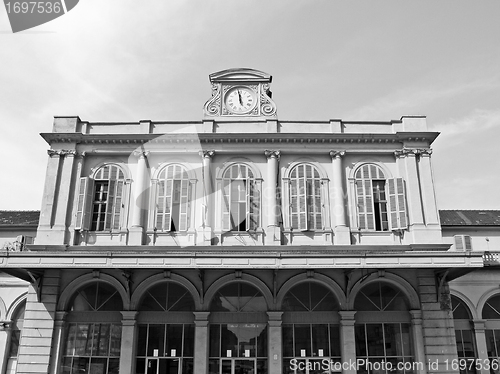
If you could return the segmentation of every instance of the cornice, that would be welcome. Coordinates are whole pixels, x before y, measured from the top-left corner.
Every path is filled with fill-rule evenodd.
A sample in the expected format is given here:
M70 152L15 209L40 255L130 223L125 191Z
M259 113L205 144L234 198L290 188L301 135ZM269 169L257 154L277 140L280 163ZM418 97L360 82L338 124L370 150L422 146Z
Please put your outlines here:
M104 144L132 144L157 143L161 144L218 143L258 143L287 144L374 144L412 142L425 142L430 145L437 137L439 133L435 132L399 132L386 134L376 133L372 134L322 133L208 133L186 134L92 134L70 133L42 133L41 136L49 143Z

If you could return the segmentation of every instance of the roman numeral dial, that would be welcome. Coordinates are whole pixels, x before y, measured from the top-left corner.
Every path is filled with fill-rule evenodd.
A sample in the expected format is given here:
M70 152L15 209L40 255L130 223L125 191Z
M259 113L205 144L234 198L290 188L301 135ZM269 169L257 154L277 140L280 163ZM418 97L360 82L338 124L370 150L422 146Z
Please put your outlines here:
M257 104L257 97L254 91L247 87L243 86L239 86L231 88L226 94L224 102L227 109L231 112L235 114L244 114L248 113L254 109Z

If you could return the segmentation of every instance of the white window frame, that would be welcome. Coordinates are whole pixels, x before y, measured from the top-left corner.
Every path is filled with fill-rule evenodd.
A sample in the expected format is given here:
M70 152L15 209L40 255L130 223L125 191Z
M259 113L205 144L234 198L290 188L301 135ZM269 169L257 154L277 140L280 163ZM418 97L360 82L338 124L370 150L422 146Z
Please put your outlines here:
M289 190L288 190L290 201L289 209L290 221L290 226L292 230L307 231L311 231L324 230L325 226L324 221L324 199L322 186L323 182L319 171L314 165L307 163L301 163L294 166L291 170L289 176ZM307 168L311 168L311 177L307 176ZM303 169L302 175L299 174L299 169ZM319 206L316 204L319 199ZM318 225L318 218L319 220L319 228ZM297 227L294 227L295 223Z
M217 180L217 195L218 193L217 215L218 219L216 224L221 233L228 232L238 233L249 232L257 232L261 230L261 178L251 166L244 162L233 162L223 168L221 175ZM235 191L231 186L234 182L238 183L243 181L245 199L236 199L234 195ZM237 202L241 205L244 201L244 213L236 216L232 213ZM238 229L241 224L235 223L235 219L244 215L245 219L245 230L243 231Z
M128 185L125 172L118 164L105 164L96 169L92 177L81 177L79 181L78 195L76 200L75 221L75 230L98 232L109 232L122 231L125 227L125 219L127 207L126 201ZM99 203L95 202L96 186L107 181L108 185L106 199ZM95 206L105 206L104 218L98 220L98 226L101 222L104 228L98 229L93 224ZM118 178L110 179L111 172L115 167ZM104 174L107 167L108 169L107 175Z
M160 171L156 184L155 209L155 229L160 232L185 232L191 227L191 211L192 199L191 184L187 169L183 166L178 164L169 164ZM171 223L177 223L178 227L173 227ZM179 201L176 204L176 195ZM172 217L173 211L176 217ZM179 188L177 195L176 188Z
M354 199L356 210L355 209L357 227L361 230L381 232L408 230L408 217L406 199L406 186L403 178L387 178L383 170L379 165L372 163L367 163L358 167L354 174ZM384 181L384 189L385 199L376 201L374 187L374 182ZM387 220L384 220L384 214L387 214ZM375 218L377 212L379 217ZM387 222L387 226L383 224Z

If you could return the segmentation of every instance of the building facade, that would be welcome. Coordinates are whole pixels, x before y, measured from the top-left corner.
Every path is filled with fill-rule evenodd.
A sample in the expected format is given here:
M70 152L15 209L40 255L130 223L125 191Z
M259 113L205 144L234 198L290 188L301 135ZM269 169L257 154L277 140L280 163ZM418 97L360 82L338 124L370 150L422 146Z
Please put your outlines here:
M458 351L454 315L457 293L450 294L450 284L485 265L482 251L462 250L444 233L435 199L430 148L438 134L427 129L425 116L409 116L388 122L316 121L279 121L270 89L271 75L251 69L231 69L209 75L212 95L205 104L202 121L115 123L86 122L77 117L55 117L52 133L41 134L50 147L41 213L34 243L22 251L8 250L1 255L1 271L28 282L16 372L65 374L88 373L152 374L175 373L354 373L405 372L418 374L458 372L451 364L464 354Z

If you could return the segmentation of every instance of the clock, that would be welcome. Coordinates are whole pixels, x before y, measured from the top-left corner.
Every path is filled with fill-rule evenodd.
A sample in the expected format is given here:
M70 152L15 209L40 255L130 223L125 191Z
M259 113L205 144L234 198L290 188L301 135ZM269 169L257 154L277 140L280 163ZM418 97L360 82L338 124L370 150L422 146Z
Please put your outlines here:
M257 104L257 96L253 90L248 87L242 86L237 86L228 90L224 98L224 103L227 110L232 113L237 114L245 114L250 112L254 109Z

